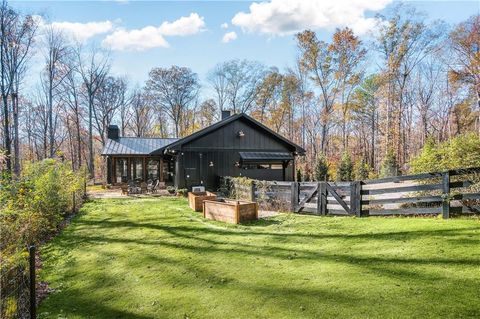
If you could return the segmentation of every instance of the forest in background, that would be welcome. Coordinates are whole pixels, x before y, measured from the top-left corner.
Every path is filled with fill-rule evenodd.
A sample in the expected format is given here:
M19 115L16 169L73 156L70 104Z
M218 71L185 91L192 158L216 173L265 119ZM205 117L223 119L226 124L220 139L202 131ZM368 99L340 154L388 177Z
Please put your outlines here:
M292 67L284 70L258 62L238 59L219 63L209 73L206 81L201 82L194 70L179 66L153 68L143 86L129 84L127 77L111 73L112 59L108 51L96 45L80 44L53 27L41 25L38 16L25 14L2 2L0 9L1 140L4 159L3 170L17 176L28 163L48 158L61 158L69 161L75 171L86 165L92 179L102 180L105 168L100 152L106 141L106 129L109 124L118 124L123 136L180 137L188 135L219 120L220 111L227 109L248 114L306 149L306 156L299 159L297 177L303 180L328 178L346 180L407 173L412 170L410 164L428 144L428 152L455 139L459 145L470 145L475 149L463 151L478 152L480 125L480 15L475 15L452 27L441 21L429 22L427 15L405 4L399 4L390 10L366 39L362 40L348 28L337 29L329 41L321 41L314 31L306 30L295 35L297 59L291 62ZM27 86L25 79L30 70L33 56L40 54L44 65L35 87Z

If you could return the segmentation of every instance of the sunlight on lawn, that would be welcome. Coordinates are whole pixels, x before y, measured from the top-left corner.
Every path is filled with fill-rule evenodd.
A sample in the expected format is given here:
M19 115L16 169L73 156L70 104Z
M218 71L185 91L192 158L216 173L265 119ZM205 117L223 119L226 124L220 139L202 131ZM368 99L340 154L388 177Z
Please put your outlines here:
M40 305L40 318L186 318L307 318L330 317L480 317L478 298L480 283L480 221L475 219L453 219L449 220L401 218L348 218L318 217L285 214L246 225L230 225L204 220L201 215L190 210L185 200L176 198L97 200L86 204L81 213L62 234L40 250L45 264L40 276L56 290Z

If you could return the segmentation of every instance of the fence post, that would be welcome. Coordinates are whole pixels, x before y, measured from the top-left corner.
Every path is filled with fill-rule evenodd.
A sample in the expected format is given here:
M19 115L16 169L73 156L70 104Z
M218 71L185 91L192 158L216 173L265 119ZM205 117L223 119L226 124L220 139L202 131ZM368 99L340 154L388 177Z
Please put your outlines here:
M317 214L320 214L325 216L327 213L327 191L325 182L320 182L318 183L317 200Z
M442 173L443 180L442 183L443 184L442 191L443 202L442 203L442 215L443 219L448 219L450 214L450 171L447 171Z
M28 249L29 251L29 266L30 288L30 317L31 319L35 319L36 317L36 286L35 265L35 247L34 245L30 245Z
M299 200L299 183L297 182L292 182L291 187L291 210L292 212L296 212L296 208Z
M251 194L250 195L251 201L254 202L255 200L255 183L256 182L252 181L251 186L251 191L250 189Z
M350 213L357 216L357 217L361 217L362 216L361 203L361 181L352 181L350 185Z

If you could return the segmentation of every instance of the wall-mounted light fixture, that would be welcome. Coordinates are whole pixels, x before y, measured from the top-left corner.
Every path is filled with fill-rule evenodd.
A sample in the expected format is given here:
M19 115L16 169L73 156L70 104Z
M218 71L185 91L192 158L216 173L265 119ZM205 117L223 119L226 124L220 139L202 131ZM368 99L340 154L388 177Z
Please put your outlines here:
M214 165L213 161L210 161L209 163L209 167L213 167Z
M244 137L245 135L245 134L241 129L238 133L239 138L240 137Z
M236 163L235 161L235 166L238 167L240 167L240 163L237 161Z

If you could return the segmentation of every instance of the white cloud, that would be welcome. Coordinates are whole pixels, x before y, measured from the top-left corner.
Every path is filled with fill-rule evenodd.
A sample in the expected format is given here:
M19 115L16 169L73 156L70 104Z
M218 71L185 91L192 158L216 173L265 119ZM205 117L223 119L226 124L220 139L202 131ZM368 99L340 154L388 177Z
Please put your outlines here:
M52 22L50 23L46 21L40 16L36 15L38 16L34 16L38 23L41 31L51 27L57 30L61 31L67 36L69 36L78 41L83 42L94 36L107 33L112 31L115 27L113 22L108 20L104 21L96 21L83 23L79 22L71 22L67 21L59 22Z
M125 30L127 29L120 29L107 36L102 43L105 46L109 47L114 50L118 50L122 51L126 50L135 51L140 51L158 47L170 47L164 36L186 36L196 34L204 30L205 26L204 18L199 16L197 13L192 13L187 17L182 17L172 22L165 21L159 26L149 26L139 29Z
M51 25L53 28L61 30L68 35L70 35L78 41L83 42L96 35L107 33L113 30L114 26L113 22L106 20L108 21L90 22L85 23L73 22L52 22Z
M183 36L192 35L200 32L204 30L205 26L204 18L199 16L197 13L192 13L187 17L182 17L178 19L173 22L164 21L162 25L158 28L160 33L165 36Z
M223 44L224 43L227 43L232 41L236 39L237 39L237 35L236 32L232 31L232 32L225 33L222 39Z
M376 18L368 18L364 15L368 11L377 11L386 7L392 0L337 0L333 1L317 0L273 0L266 2L252 3L249 8L249 12L239 12L232 18L232 24L241 28L247 32L253 32L275 36L276 35L288 35L306 29L322 29L320 28L332 29L339 27L349 26L358 34L365 34L376 22Z
M228 27L228 23L224 22L226 23L223 23L219 26L223 29L227 29Z
M136 51L140 51L157 47L169 47L169 45L157 28L152 26L148 26L141 29L128 30L120 29L109 35L103 40L102 44L114 50L122 51L127 50Z

